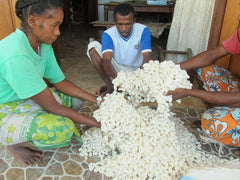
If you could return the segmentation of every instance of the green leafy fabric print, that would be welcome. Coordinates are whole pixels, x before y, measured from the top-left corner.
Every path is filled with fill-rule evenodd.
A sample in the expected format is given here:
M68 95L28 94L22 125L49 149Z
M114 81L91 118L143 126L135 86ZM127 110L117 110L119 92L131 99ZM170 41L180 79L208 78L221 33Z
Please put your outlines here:
M80 133L77 129L76 127L74 130L74 134L79 137L80 137Z
M3 120L0 121L0 126L3 126L5 123L4 124Z
M49 132L48 135L50 138L54 137L54 133L53 132Z
M61 118L61 116L58 116L54 114L55 115L51 114L43 114L45 115L40 115L36 118L41 120L38 125L39 129L40 128L47 126L49 130L53 130L54 126L60 127L58 126L64 126L65 122L64 124L64 121L58 121L59 118Z
M75 135L80 137L80 134L74 123L74 122L69 119L68 120L67 122L66 120L66 124L71 128L69 129L73 131Z
M19 116L24 116L28 114L29 113L20 113Z
M3 119L7 114L2 112L0 112L0 119Z
M32 106L28 104L22 106L24 107L22 108L27 109L32 109Z
M10 106L12 112L16 112L16 109L18 105L18 102L12 102L7 104Z
M57 138L53 143L59 143L65 140L66 139L66 135L70 132L67 128L63 133L59 132L56 132Z
M8 131L8 133L14 133L14 132L16 128L12 123L11 126L7 127Z
M2 119L8 114L0 112L0 126L3 126L5 124Z
M51 144L51 142L49 141L45 141L45 144Z
M8 143L8 144L13 142L12 138L10 138L6 137L5 142Z
M44 132L39 131L37 134L33 135L33 140L48 140L48 136L43 133Z

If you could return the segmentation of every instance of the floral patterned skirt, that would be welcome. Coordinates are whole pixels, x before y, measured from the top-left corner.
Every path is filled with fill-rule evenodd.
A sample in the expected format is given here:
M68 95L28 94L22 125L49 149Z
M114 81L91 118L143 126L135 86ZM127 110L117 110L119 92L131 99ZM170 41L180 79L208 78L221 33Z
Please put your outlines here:
M240 147L240 108L229 107L225 106L216 106L204 112L201 118L201 124L202 128L211 138L220 142L224 144L233 146ZM240 84L237 78L233 77L230 72L222 68L220 68L214 65L211 65L197 70L199 77L203 83L203 88L208 91L236 92L240 92Z
M71 120L65 117L58 115L49 113L42 109L39 105L32 101L33 100L28 99L23 101L7 103L0 105L0 145L11 145L26 142L31 142L35 147L40 148L53 148L67 146L70 142L73 137L80 143L82 143L80 136L80 134L75 125ZM67 107L77 110L84 106L84 101L61 93L54 89L51 90L54 96L57 101Z

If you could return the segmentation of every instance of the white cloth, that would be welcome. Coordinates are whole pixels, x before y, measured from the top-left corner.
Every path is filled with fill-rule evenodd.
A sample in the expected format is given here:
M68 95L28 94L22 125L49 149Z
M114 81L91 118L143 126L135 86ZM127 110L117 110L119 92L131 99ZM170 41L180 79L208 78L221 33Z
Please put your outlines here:
M219 167L215 168L209 168L193 169L189 171L187 175L188 177L192 177L195 180L228 180L226 179L233 180L239 180L240 178L240 169L234 169ZM184 178L180 179L183 180L184 180Z
M233 160L221 165L222 166L212 167L202 167L190 169L186 175L179 179L180 180L227 180L239 180L240 178L240 163L239 159L235 159Z
M194 56L206 50L207 48L212 19L213 10L214 8L215 0L177 0L175 6L173 19L170 30L167 45L167 50L187 51L187 48L191 48L193 52L193 56ZM187 59L185 55L177 55L167 54L166 59L172 60L177 63L179 63Z

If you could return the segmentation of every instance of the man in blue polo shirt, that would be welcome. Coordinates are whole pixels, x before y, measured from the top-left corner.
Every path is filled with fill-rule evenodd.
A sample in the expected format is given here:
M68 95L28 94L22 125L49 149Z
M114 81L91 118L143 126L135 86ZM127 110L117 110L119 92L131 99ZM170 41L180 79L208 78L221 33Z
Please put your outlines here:
M112 27L103 32L102 37L102 44L96 41L89 43L88 47L87 54L92 63L99 74L106 84L106 86L100 87L96 94L100 95L101 92L105 91L105 93L113 93L113 88L112 79L116 77L118 72L123 71L134 71L145 63L147 63L151 58L151 36L149 28L147 26L137 23L136 24L135 12L132 6L128 4L119 4L114 10L114 16L115 26Z

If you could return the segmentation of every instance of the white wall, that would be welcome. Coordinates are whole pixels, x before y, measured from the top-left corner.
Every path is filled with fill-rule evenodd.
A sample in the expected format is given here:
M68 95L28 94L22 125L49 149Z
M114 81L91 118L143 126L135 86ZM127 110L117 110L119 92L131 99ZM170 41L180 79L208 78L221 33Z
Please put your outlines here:
M104 5L100 5L103 4L108 3L111 1L109 0L98 0L98 20L100 21L104 21Z

